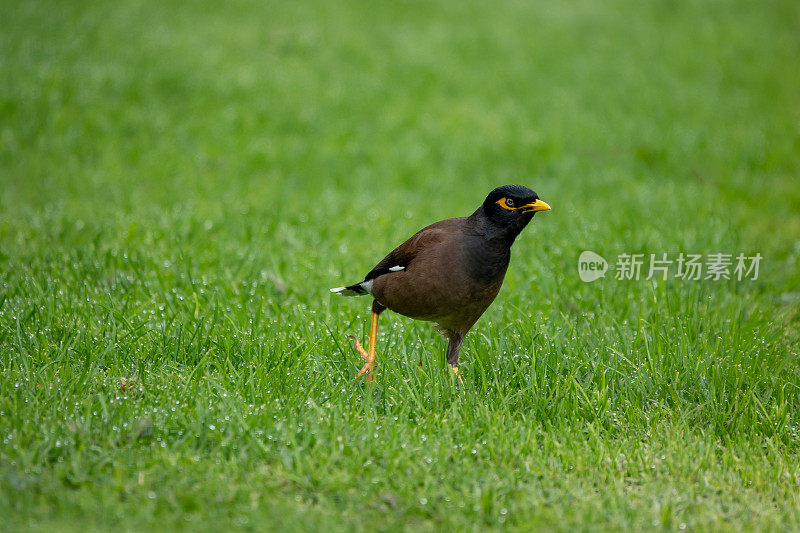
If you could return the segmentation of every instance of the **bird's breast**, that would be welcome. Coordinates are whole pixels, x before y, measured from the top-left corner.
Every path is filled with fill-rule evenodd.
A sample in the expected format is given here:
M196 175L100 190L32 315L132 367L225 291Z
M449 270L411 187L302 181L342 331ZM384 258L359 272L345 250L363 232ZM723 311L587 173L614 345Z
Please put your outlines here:
M474 284L492 286L502 282L510 260L510 247L503 245L499 245L478 236L469 236L462 239L461 253L464 270Z

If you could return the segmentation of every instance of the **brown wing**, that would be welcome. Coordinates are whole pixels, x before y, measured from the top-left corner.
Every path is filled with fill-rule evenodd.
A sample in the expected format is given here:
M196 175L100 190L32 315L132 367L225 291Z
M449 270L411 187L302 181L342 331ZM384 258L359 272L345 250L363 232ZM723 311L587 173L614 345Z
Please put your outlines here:
M392 251L373 268L366 276L364 281L368 281L384 274L393 273L390 269L394 267L402 267L406 269L421 252L429 247L439 244L451 238L458 230L465 219L463 217L439 221L422 229Z

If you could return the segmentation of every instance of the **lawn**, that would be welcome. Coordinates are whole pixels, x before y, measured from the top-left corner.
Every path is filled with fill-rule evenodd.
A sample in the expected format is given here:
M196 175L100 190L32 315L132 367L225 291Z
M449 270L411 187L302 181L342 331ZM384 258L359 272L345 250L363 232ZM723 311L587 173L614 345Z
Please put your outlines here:
M795 1L564 2L224 2L114 2L1 1L0 42L0 510L5 530L41 531L148 530L546 530L800 530L800 65L800 9ZM516 242L504 288L464 342L460 380L446 367L445 341L431 326L388 312L381 315L375 383L355 378L362 362L346 335L367 339L370 301L330 296L328 288L358 281L394 246L431 221L472 213L492 188L507 183L527 184L554 208L538 215ZM677 258L681 254L762 254L757 279L619 279L614 265L622 254ZM578 275L578 255L592 249L611 263L606 277L587 284Z

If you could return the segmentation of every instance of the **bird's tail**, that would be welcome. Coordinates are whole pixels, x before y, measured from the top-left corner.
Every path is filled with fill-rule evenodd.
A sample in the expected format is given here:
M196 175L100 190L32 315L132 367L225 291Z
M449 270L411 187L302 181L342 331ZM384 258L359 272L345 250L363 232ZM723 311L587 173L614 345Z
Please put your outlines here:
M371 282L364 282L344 287L331 288L330 292L344 296L359 296L369 294L369 289L371 286ZM368 284L370 286L364 286Z

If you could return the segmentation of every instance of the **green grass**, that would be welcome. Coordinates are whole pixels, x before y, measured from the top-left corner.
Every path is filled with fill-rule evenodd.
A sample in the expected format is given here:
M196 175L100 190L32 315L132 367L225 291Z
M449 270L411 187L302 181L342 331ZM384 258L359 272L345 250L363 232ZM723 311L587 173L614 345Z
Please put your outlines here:
M800 10L795 2L332 2L133 2L3 2L0 32L0 511L4 528L40 531L183 529L348 530L616 529L800 530L800 267L800 61ZM492 187L523 182L553 206L518 238L503 291L464 342L460 383L445 367L444 340L429 326L389 313L382 315L375 386L354 379L361 363L345 336L367 336L369 300L332 298L327 288L357 281L392 247L430 221L471 213ZM579 281L576 257L587 248L613 260L619 253L745 253L765 256L756 281Z

